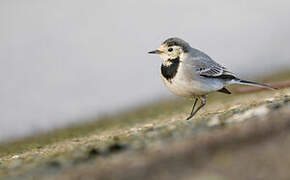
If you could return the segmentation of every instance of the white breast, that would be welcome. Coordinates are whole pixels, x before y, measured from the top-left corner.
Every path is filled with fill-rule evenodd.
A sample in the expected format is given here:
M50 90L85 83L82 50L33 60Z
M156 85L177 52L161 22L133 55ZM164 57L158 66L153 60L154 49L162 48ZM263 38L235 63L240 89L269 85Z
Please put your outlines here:
M176 95L188 98L193 98L197 96L204 95L214 91L216 91L220 89L224 86L223 82L217 79L213 79L201 77L199 75L195 74L194 70L190 67L186 66L181 62L176 75L173 79L169 80L166 79L161 75L162 78L164 83L168 89Z

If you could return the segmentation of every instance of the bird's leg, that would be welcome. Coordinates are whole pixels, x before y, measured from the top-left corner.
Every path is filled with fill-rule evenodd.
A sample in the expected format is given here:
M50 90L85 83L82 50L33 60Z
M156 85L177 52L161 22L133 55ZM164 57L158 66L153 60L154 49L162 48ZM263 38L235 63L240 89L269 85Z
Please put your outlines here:
M186 120L188 120L193 117L194 113L194 110L198 100L198 98L196 98L192 107L192 109L189 117L186 118Z
M202 96L200 97L201 103L201 104L194 112L194 106L196 105L197 99L195 101L192 111L190 115L186 120L188 120L192 118L206 103L206 96Z

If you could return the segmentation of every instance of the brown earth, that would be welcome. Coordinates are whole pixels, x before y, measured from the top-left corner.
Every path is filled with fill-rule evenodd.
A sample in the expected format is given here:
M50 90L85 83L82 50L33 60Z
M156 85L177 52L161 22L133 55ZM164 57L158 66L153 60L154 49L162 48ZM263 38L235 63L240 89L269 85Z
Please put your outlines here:
M1 146L7 149L13 146L11 153L3 154L0 158L0 174L3 179L83 180L109 179L185 179L215 180L250 179L290 179L290 126L290 87L276 91L264 91L231 96L222 95L213 97L216 101L211 101L196 117L188 121L184 120L188 113L190 105L183 102L175 102L161 105L166 109L151 108L145 111L140 111L136 114L115 117L114 121L106 121L110 125L95 126L86 134L70 136L68 138L57 141L50 140L46 145L38 146L34 145L21 151L16 148L31 144L34 140L24 141L20 145L11 144ZM89 129L92 125L85 127Z

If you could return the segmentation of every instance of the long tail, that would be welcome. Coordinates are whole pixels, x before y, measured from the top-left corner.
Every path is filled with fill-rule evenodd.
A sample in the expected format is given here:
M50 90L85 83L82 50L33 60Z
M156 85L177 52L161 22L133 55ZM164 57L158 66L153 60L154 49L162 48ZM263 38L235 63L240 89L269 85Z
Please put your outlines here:
M269 89L276 90L278 89L273 87L272 87L268 85L254 82L250 81L243 80L239 79L233 79L232 82L234 84L240 84L244 85L255 86Z

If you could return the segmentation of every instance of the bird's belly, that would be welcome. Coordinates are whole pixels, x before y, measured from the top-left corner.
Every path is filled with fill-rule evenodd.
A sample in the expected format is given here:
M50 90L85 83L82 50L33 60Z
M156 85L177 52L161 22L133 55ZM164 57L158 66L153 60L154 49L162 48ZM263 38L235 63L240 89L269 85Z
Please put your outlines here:
M223 84L221 82L217 81L214 79L205 79L207 80L199 79L198 80L194 79L187 80L185 79L176 77L176 78L169 80L166 79L162 77L164 83L169 90L173 93L179 96L189 98L195 98L193 97L204 95L214 91L216 91L222 88L223 86Z

